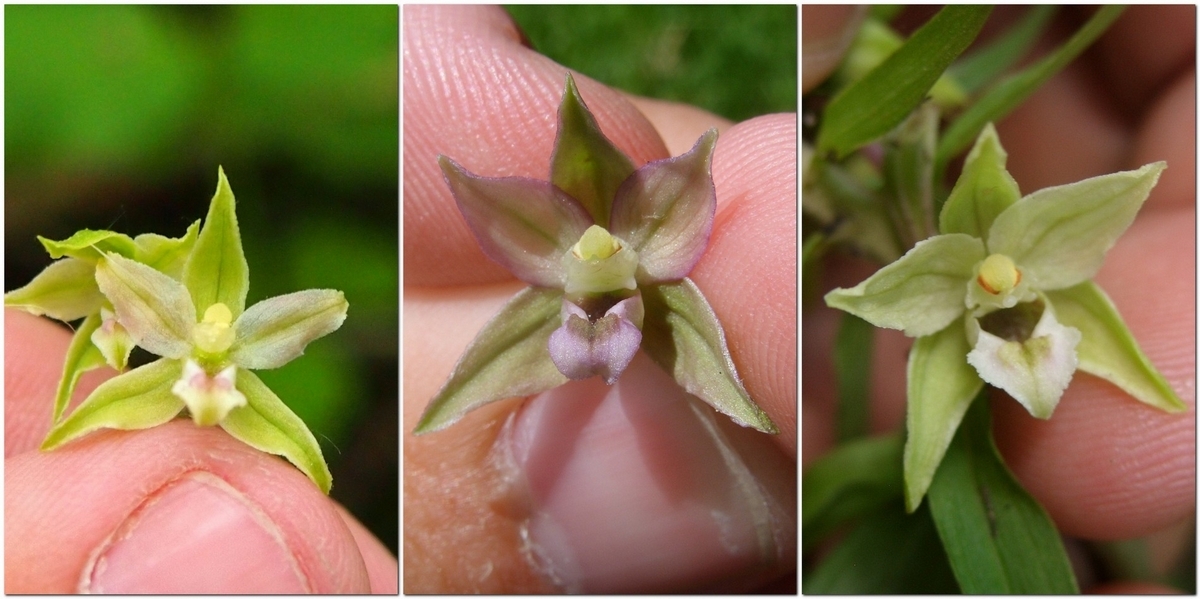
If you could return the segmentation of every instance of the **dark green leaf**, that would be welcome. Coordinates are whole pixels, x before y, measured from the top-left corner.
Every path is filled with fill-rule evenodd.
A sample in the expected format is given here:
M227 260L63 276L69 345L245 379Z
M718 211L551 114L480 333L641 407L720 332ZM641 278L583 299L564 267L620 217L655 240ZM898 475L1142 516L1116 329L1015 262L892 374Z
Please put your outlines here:
M832 150L841 156L883 135L900 123L921 103L947 66L974 40L991 11L991 6L949 6L944 8L883 63L860 80L839 93L829 104L818 139L818 148L822 151Z
M843 315L834 349L834 365L838 386L838 399L837 431L839 441L843 442L866 434L869 423L869 396L874 327L866 321L848 313Z
M804 474L802 488L802 527L804 547L806 551L842 524L859 517L902 495L901 457L904 441L897 432L881 437L866 438L841 445L811 465Z
M979 89L1012 66L1029 51L1047 26L1057 10L1057 6L1039 5L1029 9L1020 21L1001 36L987 45L966 55L949 68L948 72L953 75L957 82L969 92Z

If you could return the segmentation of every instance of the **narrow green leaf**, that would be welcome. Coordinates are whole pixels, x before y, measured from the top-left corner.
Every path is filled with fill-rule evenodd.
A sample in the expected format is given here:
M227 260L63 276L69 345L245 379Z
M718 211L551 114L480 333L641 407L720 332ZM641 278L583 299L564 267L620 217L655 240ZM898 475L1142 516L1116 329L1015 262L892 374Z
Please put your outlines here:
M905 497L908 511L912 512L919 506L970 404L983 386L983 382L973 368L967 363L966 354L970 350L961 318L939 333L917 339L910 351L907 376L908 384L908 404L906 417L907 437L904 454Z
M183 281L190 293L196 311L194 323L200 321L206 309L216 303L225 303L235 320L244 309L249 283L248 265L244 256L235 210L235 199L223 170L219 167L219 178L217 190L211 202L207 216L183 272Z
M807 468L803 475L801 500L803 543L805 552L844 523L867 514L885 503L898 499L903 494L902 467L903 439L897 432L879 437L863 438L840 445Z
M529 396L563 384L568 380L555 366L550 357L548 346L550 334L561 325L562 291L531 287L523 290L507 303L473 340L455 366L448 380L432 399L414 430L415 435L443 429L458 421L466 413L485 404L508 398Z
M980 238L986 237L997 216L1021 198L1018 184L1006 169L1007 154L1001 145L995 128L989 123L981 133L965 162L962 173L941 210L939 218L939 232L944 233L963 233Z
M901 225L897 229L903 247L910 248L918 242L936 234L936 219L933 181L933 157L939 120L939 112L933 104L927 103L917 108L907 119L892 131L884 140L883 169L885 188L891 192L885 195L890 200L884 204L892 215L892 220Z
M171 386L181 377L182 363L177 360L161 359L108 380L95 389L72 413L52 427L40 449L48 451L101 428L136 430L157 426L174 418L184 407L183 402L171 392Z
M988 402L985 397L975 402L949 449L929 491L931 512L951 564L964 593L999 594L1077 594L1079 590L1059 534L1043 508L1022 488L1004 464L992 440Z
M230 349L230 360L241 367L255 370L277 368L300 356L308 343L338 329L346 318L348 303L341 291L311 289L271 298L249 307L235 323L236 338Z
M187 289L179 282L145 265L115 254L109 254L96 266L96 281L103 293L113 305L119 321L130 333L138 345L160 356L176 359L189 355L192 349L192 330L198 319L191 318L194 311Z
M685 278L679 281L650 286L642 288L645 311L642 347L657 364L674 377L684 390L698 397L739 424L772 434L779 432L767 414L753 401L742 384L728 350L723 330L716 316L700 291L690 279Z
M837 433L839 441L844 442L868 433L870 410L869 393L874 333L874 327L869 323L851 314L844 314L835 342L833 359L838 391Z
M1168 412L1176 413L1187 411L1187 406L1142 351L1112 302L1096 283L1088 281L1070 288L1047 293L1058 318L1063 324L1078 329L1083 335L1076 349L1079 361L1078 369L1108 380L1140 401Z
M139 235L133 240L137 248L132 258L174 278L179 278L195 244L200 226L200 220L189 226L184 236L180 238L170 238L151 233Z
M52 423L58 423L68 405L80 376L85 372L104 365L106 360L102 353L91 341L91 334L101 326L101 315L97 312L87 316L75 331L65 357L62 376L57 389L52 415Z
M69 256L95 264L105 253L117 253L129 258L133 258L137 248L133 240L123 234L105 230L93 230L83 229L65 240L55 241L39 236L38 238L52 258L58 259L64 256Z
M950 67L948 71L966 91L973 92L981 88L1012 66L1028 52L1049 24L1058 7L1047 5L1039 5L1030 8L1016 25L1008 29L1003 35L984 46L967 54Z
M551 158L550 182L581 202L597 223L608 224L611 207L617 188L636 169L632 161L603 134L579 94L572 76L568 73L565 92L558 112L558 125L555 143Z
M5 306L20 309L38 316L45 315L66 322L72 321L98 312L104 299L96 283L94 264L75 258L67 258L52 263L25 286L5 294Z
M818 140L818 147L822 152L831 150L841 156L883 135L896 126L921 103L946 68L976 37L991 11L991 6L947 6L910 37L908 41L878 67L837 95L827 107Z
M988 122L997 122L1018 106L1045 82L1069 63L1095 41L1124 10L1124 6L1108 5L1100 8L1078 32L1050 55L1020 72L1005 79L996 85L952 122L939 141L936 160L938 177L944 172L946 164L955 156L969 145Z
M251 371L239 368L236 374L236 388L246 397L247 405L233 410L220 422L220 426L235 438L260 451L282 456L292 463L314 482L323 493L328 494L332 484L332 477L316 439L304 422Z

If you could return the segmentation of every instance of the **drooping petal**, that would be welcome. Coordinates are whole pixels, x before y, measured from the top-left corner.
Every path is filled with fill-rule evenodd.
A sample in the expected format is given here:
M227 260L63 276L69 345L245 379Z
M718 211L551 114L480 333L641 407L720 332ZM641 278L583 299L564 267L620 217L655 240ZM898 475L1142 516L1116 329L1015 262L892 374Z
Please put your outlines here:
M590 321L583 309L567 300L563 299L565 316L562 325L550 335L548 345L551 358L559 371L569 378L577 380L599 375L610 385L614 383L632 360L641 342L642 334L633 320L634 315L639 316L643 310L640 295L617 302L602 318Z
M624 182L616 192L611 219L611 233L627 242L638 254L640 261L639 280L650 283L681 279L688 274L702 255L708 243L716 207L716 195L711 173L711 160L717 137L716 129L704 133L690 151L678 157L652 162L639 169Z
M962 173L945 203L939 218L939 232L944 233L963 233L982 238L987 234L997 216L1021 198L1017 183L1005 168L1007 154L1001 145L993 125L989 122L980 134L965 161Z
M577 200L597 223L607 224L617 188L636 169L632 161L603 134L579 94L572 76L568 72L565 92L558 111L558 124L554 147L551 157L550 182Z
M236 388L237 368L231 365L211 376L193 360L189 359L184 364L182 375L171 387L171 392L183 401L196 425L201 426L210 426L219 423L235 408L245 406L248 399Z
M1099 269L1107 252L1131 223L1165 168L1166 162L1156 162L1135 170L1094 177L1071 184L1042 189L1019 200L996 218L987 237L987 247L990 252L1008 255L1032 280L1034 288L1042 291L1066 288L1092 278Z
M187 289L179 282L145 265L115 254L109 254L96 267L96 280L100 289L113 305L120 322L130 333L139 345L152 353L169 358L179 359L188 355L192 349L191 337L192 329L196 322L195 309Z
M995 335L980 327L977 319L968 316L968 326L978 334L974 347L967 355L967 360L976 370L984 381L1005 391L1024 406L1036 418L1046 419L1050 417L1074 374L1078 363L1076 348L1081 338L1080 330L1060 324L1056 318L1052 305L1047 302L1039 320L1026 340L1011 340Z
M52 263L25 286L5 294L4 301L5 306L20 309L38 316L45 315L66 322L76 320L97 312L104 301L95 280L95 265L77 258L66 258Z
M486 255L513 273L518 278L534 286L562 288L564 281L562 257L594 222L580 203L548 182L518 177L493 178L476 176L443 155L439 163L461 213Z
M106 253L117 253L129 258L133 258L136 251L136 246L133 240L126 235L106 230L94 230L84 229L76 233L67 239L60 241L55 241L39 236L39 240L52 258L58 259L64 256L69 256L94 264Z
M965 234L958 233L937 236L920 242L897 261L882 268L865 281L850 289L835 289L824 297L828 305L851 313L877 326L901 330L910 337L929 335L946 327L964 312L968 284L974 275L975 265L986 257L982 240Z
M264 300L247 309L234 324L235 338L228 357L232 362L248 369L267 369L279 367L301 355L308 343L338 329L346 318L348 304L340 290L305 290Z
M183 281L190 293L195 312L192 317L192 323L199 321L207 307L217 303L226 304L235 319L244 310L249 284L248 266L243 251L235 210L235 199L223 170L219 167L218 186L201 230L183 271Z

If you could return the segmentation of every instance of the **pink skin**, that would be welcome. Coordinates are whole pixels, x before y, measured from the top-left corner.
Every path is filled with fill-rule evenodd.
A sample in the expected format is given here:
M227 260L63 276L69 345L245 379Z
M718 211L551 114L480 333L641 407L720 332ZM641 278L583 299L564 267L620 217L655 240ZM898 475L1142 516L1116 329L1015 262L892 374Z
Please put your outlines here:
M677 590L704 588L754 589L773 580L794 581L795 542L771 568L756 570L756 560L715 547L705 511L697 512L694 494L705 487L695 482L713 462L694 463L690 447L704 448L694 421L650 416L640 406L676 415L683 399L660 400L654 365L637 358L621 380L645 381L646 388L620 382L609 388L597 379L571 383L539 397L498 402L476 410L445 431L404 439L405 590L412 592L545 592L563 588L522 555L521 528L531 517L535 545L546 515L568 534L599 530L575 556L586 573L578 589ZM524 286L478 249L437 169L436 155L449 155L476 175L546 177L566 70L520 44L520 35L500 9L458 6L408 7L404 11L404 203L405 225L404 430L410 431L470 340L507 299ZM722 130L712 162L718 205L710 246L691 274L724 324L733 358L749 392L782 430L778 436L755 435L740 451L763 456L752 475L776 498L795 493L796 417L796 227L796 115L771 115L733 126L709 114L627 97L575 73L580 93L605 134L638 165L687 151L704 130L716 125ZM604 535L636 535L641 520L661 524L664 536L652 540L673 548L647 557ZM571 492L590 483L607 498L599 512L580 509L591 491ZM663 566L634 574L631 569L653 557ZM795 522L776 523L784 546ZM517 470L506 470L506 453L516 454ZM553 459L527 461L523 455L546 455ZM634 589L610 585L636 580ZM627 518L618 509L639 510ZM612 525L590 529L607 518ZM622 503L641 497L641 505Z
M144 431L101 431L46 454L36 449L50 425L50 409L70 333L49 321L12 310L5 310L5 419L5 564L7 592L65 594L85 589L125 591L167 589L181 581L215 592L292 592L305 588L324 593L396 592L397 560L350 515L318 491L309 480L285 462L252 449L214 427L200 428L185 419ZM75 405L112 372L86 374L74 398ZM251 570L230 556L258 556ZM188 547L186 556L164 549L170 546Z
M1169 166L1134 224L1114 247L1096 280L1110 295L1146 353L1190 407L1195 403L1195 125L1194 29L1195 7L1131 7L1083 60L1055 78L997 127L1010 158L1008 166L1024 192L1167 159ZM994 397L996 439L1010 466L1066 533L1088 539L1130 538L1148 534L1188 519L1195 511L1195 413L1173 416L1143 406L1102 380L1078 372L1050 421L1038 421L1001 393ZM833 389L828 355L836 314L822 307L805 313L805 464L819 456L831 445ZM877 335L873 430L893 430L903 423L905 339L889 331ZM825 287L854 284L872 270L862 262L840 259L828 263ZM824 7L804 7L806 16ZM1054 29L1060 40L1070 29Z

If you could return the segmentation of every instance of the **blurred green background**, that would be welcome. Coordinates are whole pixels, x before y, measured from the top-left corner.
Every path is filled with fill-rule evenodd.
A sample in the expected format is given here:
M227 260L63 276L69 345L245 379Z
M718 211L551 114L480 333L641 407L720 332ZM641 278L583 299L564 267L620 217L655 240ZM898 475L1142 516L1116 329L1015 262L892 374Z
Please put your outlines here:
M350 304L348 319L340 331L310 345L303 357L278 370L260 372L261 378L311 426L335 475L332 494L395 552L398 538L398 7L392 6L18 6L5 6L5 290L21 287L51 261L34 236L62 239L83 228L178 236L205 214L222 164L238 201L238 214L251 275L250 303L306 287L343 289Z
M735 121L773 112L795 112L797 108L797 6L791 5L682 6L557 6L505 6L538 52L606 84L638 95L689 103Z

